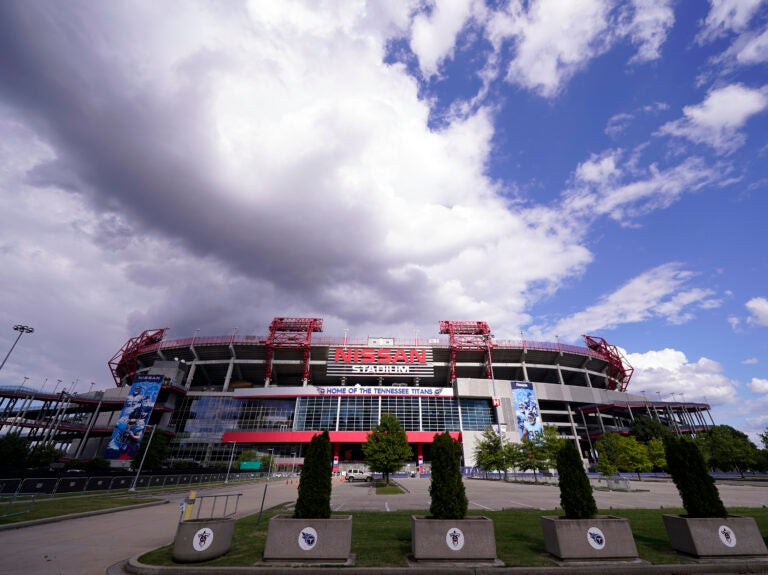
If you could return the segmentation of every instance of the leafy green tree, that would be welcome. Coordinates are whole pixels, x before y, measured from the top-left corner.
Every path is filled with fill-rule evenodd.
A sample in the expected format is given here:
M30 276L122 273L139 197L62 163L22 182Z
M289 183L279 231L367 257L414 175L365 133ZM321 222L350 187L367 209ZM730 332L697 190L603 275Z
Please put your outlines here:
M298 496L294 512L294 518L313 519L320 519L329 518L331 514L330 504L332 487L332 449L328 430L313 437L307 449L298 489Z
M475 450L475 464L486 471L495 471L504 472L508 467L508 453L507 444L504 445L504 449L502 449L501 438L492 427L488 427L483 433L482 439L477 444Z
M595 443L599 456L597 469L605 476L615 475L618 471L639 473L643 471L649 471L652 467L647 448L641 444L633 437L629 437L614 433L608 433Z
M399 419L394 414L382 414L379 425L368 434L367 441L362 447L368 466L372 471L382 473L388 486L390 474L398 471L403 465L405 461L413 456L412 450L408 444L406 432L402 429Z
M521 462L520 467L524 470L532 470L534 473L534 479L537 480L536 470L554 468L557 453L565 440L558 436L556 427L552 426L545 426L542 433L529 440L523 440L522 447L525 457Z
M0 470L5 470L18 469L26 467L28 451L28 440L17 433L11 433L0 437Z
M768 428L766 428L766 429L763 433L759 434L762 443L764 448L768 450Z
M646 446L649 460L654 470L663 470L667 467L664 448L663 439L659 438L653 438L647 442Z
M665 453L669 472L678 490L687 513L691 517L727 517L727 512L723 504L713 478L709 474L706 463L702 454L695 442L687 438L670 435L664 438Z
M710 468L725 471L737 471L744 477L744 471L755 466L758 458L758 449L749 439L747 435L727 425L719 425L711 428L705 433L700 435L700 440L702 444L702 450L707 457Z
M260 460L261 464L261 472L265 472L269 475L273 469L274 463L274 459L273 455L268 453L261 456Z
M64 455L63 451L56 448L53 443L38 443L28 453L27 465L30 467L47 467L52 463L57 461Z
M526 463L528 459L526 449L524 445L520 443L509 442L504 444L504 452L507 465L515 470L515 474L517 469L523 469L524 464Z
M646 417L636 417L631 426L631 435L635 437L640 443L646 444L653 439L661 439L666 435L672 432L663 424L657 420Z
M440 519L463 519L467 513L468 502L460 469L461 459L461 445L447 432L435 435L431 450L432 462L431 481L429 491L431 498L430 513L433 518Z
M131 462L130 468L137 471L143 460L143 469L148 470L160 469L168 456L170 451L169 447L170 441L169 437L162 431L147 431L143 434L141 442ZM146 450L146 457L143 456Z
M597 508L590 483L585 471L580 454L573 442L565 441L561 446L556 455L556 465L559 479L560 501L568 519L587 519L593 517L597 512Z

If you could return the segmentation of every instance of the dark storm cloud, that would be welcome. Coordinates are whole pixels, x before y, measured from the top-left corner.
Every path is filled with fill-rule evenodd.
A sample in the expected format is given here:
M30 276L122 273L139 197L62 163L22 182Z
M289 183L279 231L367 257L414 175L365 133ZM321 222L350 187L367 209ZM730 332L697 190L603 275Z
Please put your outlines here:
M401 283L389 280L378 265L360 265L376 252L374 239L385 231L370 228L356 238L360 215L350 211L345 226L336 206L323 204L321 184L314 190L303 190L309 178L322 183L330 157L311 157L301 165L301 173L286 174L268 183L256 181L244 185L266 199L258 208L229 194L215 169L216 152L209 143L212 133L209 105L210 75L230 65L226 56L206 50L198 52L176 67L176 80L163 91L142 84L116 54L122 47L112 46L112 53L100 52L113 31L106 25L97 31L102 37L95 42L93 21L109 23L103 14L91 14L90 28L82 23L83 12L63 3L0 2L0 94L54 147L57 159L29 173L31 183L52 185L81 193L109 220L111 212L120 212L123 223L119 233L154 234L175 238L199 256L213 256L228 263L235 274L267 278L285 291L308 297L318 297L318 286L344 278L397 291ZM109 11L111 5L90 3L86 10ZM279 189L259 190L265 184ZM326 219L336 219L329 229ZM411 290L407 282L401 289Z

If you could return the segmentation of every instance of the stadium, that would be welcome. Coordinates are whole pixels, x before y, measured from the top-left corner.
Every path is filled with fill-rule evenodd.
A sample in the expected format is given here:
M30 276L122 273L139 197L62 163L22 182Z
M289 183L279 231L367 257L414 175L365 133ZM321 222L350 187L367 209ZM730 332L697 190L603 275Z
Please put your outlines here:
M247 449L274 456L279 468L301 466L307 444L317 432L328 429L333 446L334 468L341 471L364 460L362 446L384 412L398 416L415 456L405 467L415 472L429 466L431 444L436 433L447 431L461 443L464 467L473 467L475 446L489 426L504 434L505 440L517 442L553 425L561 436L575 441L587 462L596 460L594 441L607 432L627 433L636 417L653 417L677 433L696 433L714 425L707 403L652 400L641 393L627 391L634 371L618 348L599 337L584 335L584 346L538 341L495 339L484 321L440 321L437 335L426 339L326 337L321 318L274 318L264 336L226 335L166 339L167 328L147 330L126 342L108 362L116 387L80 395L40 393L31 389L3 390L0 394L0 423L5 431L22 430L33 440L53 441L67 449L67 457L81 459L103 457L115 449L113 466L130 457L115 440L133 424L169 435L172 463L184 462L201 467L222 466ZM151 399L136 395L153 387Z

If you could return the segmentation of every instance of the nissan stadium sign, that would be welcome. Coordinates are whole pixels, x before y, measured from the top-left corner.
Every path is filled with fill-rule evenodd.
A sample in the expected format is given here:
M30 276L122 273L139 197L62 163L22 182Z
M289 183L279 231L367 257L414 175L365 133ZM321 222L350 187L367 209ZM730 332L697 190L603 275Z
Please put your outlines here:
M327 365L327 375L337 377L432 377L434 373L432 348L380 347L338 347L329 349L329 355Z

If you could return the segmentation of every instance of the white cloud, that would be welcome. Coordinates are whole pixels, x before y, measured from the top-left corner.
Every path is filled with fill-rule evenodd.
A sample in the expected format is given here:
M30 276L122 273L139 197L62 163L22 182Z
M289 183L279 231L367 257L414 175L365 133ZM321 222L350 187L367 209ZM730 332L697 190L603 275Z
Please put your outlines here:
M532 329L538 333L557 334L568 340L576 340L581 334L614 328L622 324L642 322L652 318L661 318L673 324L686 322L693 317L693 310L697 308L707 308L718 304L711 290L687 287L695 275L675 263L669 263L652 269L630 280L613 293L602 297L594 304L582 311L560 320L552 326L536 326Z
M441 62L445 59L453 56L456 39L459 33L469 20L475 0L434 0L430 14L419 14L414 18L410 43L411 50L417 55L421 71L424 77L428 78L438 73Z
M628 27L627 32L633 42L639 45L638 53L629 61L641 63L655 60L661 57L661 46L665 41L668 33L675 21L673 8L671 0L633 0L634 13L631 23Z
M737 382L731 380L724 375L722 366L717 362L703 357L693 363L689 362L683 351L668 349L649 351L645 353L631 353L626 355L628 361L635 369L630 385L630 391L637 393L644 390L650 400L672 401L674 397L688 401L699 401L717 405L734 401L738 386Z
M746 35L737 42L732 49L736 62L741 65L751 65L763 63L768 61L768 28L761 33Z
M573 187L563 194L565 213L585 218L607 215L623 225L631 225L633 219L655 210L668 207L686 193L691 193L715 182L722 181L727 172L727 167L712 165L701 158L689 157L679 164L665 169L659 169L654 163L642 173L630 162L621 163L622 150L611 150L600 154L594 154L576 169Z
M751 315L748 319L749 324L761 326L768 326L768 299L764 297L757 297L750 300L746 303L746 307Z
M759 363L759 361L758 359L753 357L754 358L749 358L742 361L741 363L747 365L754 365Z
M768 379L753 378L749 384L749 388L750 388L752 392L760 394L764 393L768 394Z
M656 134L683 137L697 144L704 144L712 147L721 154L730 154L745 143L745 136L739 131L752 116L761 112L768 108L768 88L752 89L740 84L733 84L724 87L711 90L701 104L685 107L683 111L684 117L662 126Z
M711 41L730 32L739 32L744 30L765 0L710 0L710 10L702 25L702 29L696 39L701 43Z
M542 0L529 4L527 12L522 2L518 0L510 3L506 13L497 13L491 20L488 29L491 40L497 46L506 38L515 38L515 54L507 69L506 80L549 97L556 96L571 77L586 66L591 59L607 50L609 46L605 33L608 27L609 4L602 0L588 0L579 3L556 0Z

